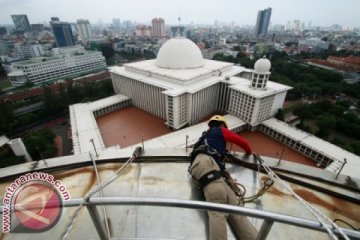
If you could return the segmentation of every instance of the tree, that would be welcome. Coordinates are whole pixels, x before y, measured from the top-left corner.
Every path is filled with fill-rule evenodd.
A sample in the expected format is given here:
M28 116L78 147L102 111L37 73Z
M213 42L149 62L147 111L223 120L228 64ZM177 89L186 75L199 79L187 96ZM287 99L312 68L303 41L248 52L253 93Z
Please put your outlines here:
M282 109L280 108L279 108L275 116L275 118L279 120L284 121L284 114Z
M240 54L241 48L240 46L239 46L234 46L233 49L235 51L239 51Z
M81 99L79 87L75 86L74 85L72 80L67 80L68 84L67 85L67 95L69 100L69 104L71 104L78 103Z
M65 88L64 88L63 84L60 84L59 89L59 98L61 99L59 99L61 103L61 107L64 108L68 106L69 104L69 100L68 95Z
M110 44L102 45L101 47L101 51L106 60L107 61L108 61L112 58L114 57L115 53L114 49L113 48L111 42Z
M336 123L336 118L331 115L325 114L321 114L323 115L317 116L315 120L319 129L319 130L316 134L317 136L322 137L328 137L330 133L330 130L334 128Z
M30 155L32 156L33 160L39 160L43 158L49 158L54 157L56 153L56 149L54 143L55 134L49 129L43 129L41 130L36 132L29 135L24 138L24 143Z
M13 120L14 122L13 108L12 103L8 102L4 102L1 98L0 100L0 133L5 133L11 130L12 124Z
M356 143L351 144L351 146L353 149L355 154L360 155L360 142L358 141L354 142Z
M6 72L3 66L1 60L0 62L0 76L6 76Z
M53 91L48 87L44 87L44 103L45 107L44 111L48 117L49 116L56 114L58 112L60 108L60 103L61 103Z
M300 129L309 133L312 133L311 129L309 129L311 128L305 125L303 120L300 120L300 123L295 126Z
M242 66L246 67L247 68L253 68L254 64L254 61L251 60L247 57L242 58L238 59L238 63Z

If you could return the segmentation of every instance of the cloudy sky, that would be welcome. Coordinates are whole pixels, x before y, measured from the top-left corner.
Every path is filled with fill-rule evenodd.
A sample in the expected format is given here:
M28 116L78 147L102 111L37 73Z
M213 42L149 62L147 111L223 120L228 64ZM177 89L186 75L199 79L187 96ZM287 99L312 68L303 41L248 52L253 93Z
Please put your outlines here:
M192 22L196 24L212 24L215 20L229 22L233 21L237 24L251 25L255 25L258 10L264 9L270 7L273 9L271 19L272 24L286 24L288 21L298 19L307 23L311 21L313 26L329 26L336 23L342 25L360 27L360 19L359 14L360 4L360 0L246 0L144 0L0 0L0 24L12 24L11 14L27 14L29 19L30 23L39 23L48 22L51 16L58 16L62 21L74 22L78 19L88 19L92 24L101 21L108 24L114 18L118 18L121 20L130 20L145 24L149 23L153 17L160 17L164 18L167 24L172 24L177 22L177 17L181 15L182 23L187 24Z

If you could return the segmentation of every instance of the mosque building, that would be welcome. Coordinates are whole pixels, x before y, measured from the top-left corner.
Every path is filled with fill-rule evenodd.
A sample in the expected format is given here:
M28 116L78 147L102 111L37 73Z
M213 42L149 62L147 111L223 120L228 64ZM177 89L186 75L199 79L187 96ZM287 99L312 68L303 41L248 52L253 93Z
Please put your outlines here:
M265 58L260 59L255 63L254 70L249 69L230 63L204 59L199 48L190 40L181 37L177 37L167 41L161 48L156 59L127 64L121 67L116 66L109 69L115 93L125 95L132 99L132 105L166 120L167 126L173 129L178 129L188 125L192 125L197 123L214 112L231 114L242 119L251 126L255 126L267 119L274 116L282 106L287 92L292 87L269 81L271 62Z
M308 133L302 131L274 118L275 114L282 108L287 92L292 87L269 81L271 64L269 60L264 57L256 61L253 69L249 69L230 63L204 59L198 47L191 41L185 38L178 37L169 40L161 47L156 59L137 62L109 68L115 95L110 97L93 102L71 105L69 109L74 155L95 151L103 152L115 152L122 149L119 144L111 145L105 144L97 122L96 118L113 111L132 105L162 119L168 127L177 131L142 142L149 148L180 148L196 142L201 134L207 127L206 122L201 122L212 114L217 113L224 114L230 129L236 133L246 129L254 131L260 131L290 148L313 160L317 165L333 172L341 170L352 177L356 175L351 166L358 165L359 160L358 156Z

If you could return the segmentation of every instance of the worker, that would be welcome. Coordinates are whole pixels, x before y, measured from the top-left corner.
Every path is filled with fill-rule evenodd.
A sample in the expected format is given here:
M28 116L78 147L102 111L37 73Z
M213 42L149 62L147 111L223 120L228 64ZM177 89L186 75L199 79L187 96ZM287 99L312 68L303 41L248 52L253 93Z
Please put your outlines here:
M244 150L246 154L252 154L251 148L248 142L228 129L228 126L224 117L220 115L215 115L208 122L209 129L203 134L194 146L194 149L190 155L192 162L189 168L189 171L193 178L198 182L204 193L206 201L216 203L243 206L243 203L226 183L222 177L222 171L225 171L225 164L222 158L226 152L226 142L230 142L239 146ZM257 230L246 217L240 215L223 213L212 211L208 211L209 223L209 232L210 240L220 240L227 239L227 219L238 239L255 239L257 235Z

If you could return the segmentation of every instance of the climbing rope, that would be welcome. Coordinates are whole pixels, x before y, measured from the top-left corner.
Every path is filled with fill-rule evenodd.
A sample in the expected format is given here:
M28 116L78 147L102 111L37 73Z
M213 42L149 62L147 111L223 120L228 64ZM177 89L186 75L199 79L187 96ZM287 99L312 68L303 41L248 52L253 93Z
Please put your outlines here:
M246 191L246 190L245 186L239 183L233 179L229 173L225 170L224 173L224 179L228 186L233 190L237 197L239 197L242 202L245 203L251 202L255 200L261 196L273 185L274 181L270 178L268 178L263 181L259 181L261 187L255 195L249 197L245 197Z
M262 181L258 178L258 182L261 187L255 195L247 197L245 197L246 191L246 190L245 186L233 179L229 172L227 170L223 171L223 175L224 179L227 184L233 191L238 198L240 198L241 202L246 203L251 202L255 200L264 194L274 183L274 181L269 177ZM233 155L227 155L225 160L235 158ZM258 164L258 173L260 173L260 169Z
M121 171L134 161L136 157L137 157L141 154L142 150L142 148L141 147L137 147L134 151L131 157L117 170L106 180L104 182L97 185L93 188L84 196L83 200L79 206L78 206L73 215L71 220L68 225L67 224L66 230L61 236L61 240L66 240L72 228L78 217L80 210L89 199L93 195L107 186L117 179L120 175ZM107 237L110 238L110 236Z
M331 226L339 232L344 239L349 240L348 236L330 219L326 216L319 210L311 205L302 198L292 190L292 188L286 183L274 172L266 165L264 161L258 154L254 154L254 157L258 160L260 164L270 177L275 180L286 189L299 201L315 216L321 225L325 227L330 237L337 240L338 238L334 233L332 229L325 222L325 221L329 222Z

